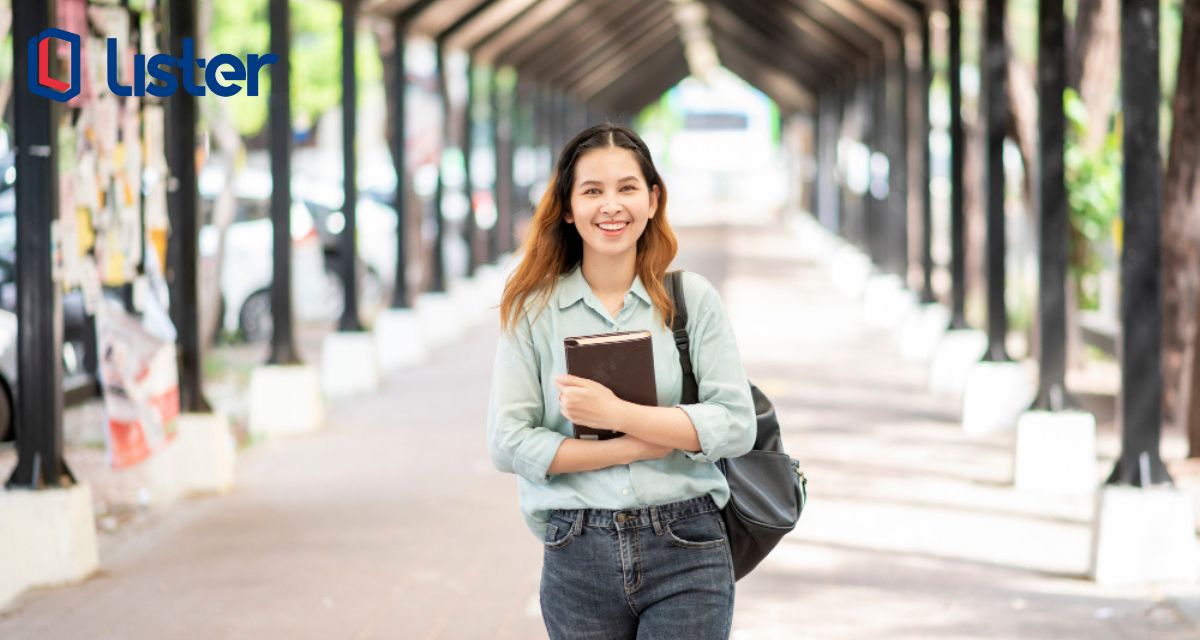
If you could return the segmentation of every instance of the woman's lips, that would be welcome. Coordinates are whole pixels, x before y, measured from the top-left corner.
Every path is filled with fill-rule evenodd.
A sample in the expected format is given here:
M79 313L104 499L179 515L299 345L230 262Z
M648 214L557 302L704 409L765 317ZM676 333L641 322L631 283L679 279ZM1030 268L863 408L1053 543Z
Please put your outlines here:
M599 224L596 225L605 236L619 236L624 230L628 228L628 222L624 222L622 223L614 223L614 225L619 224L619 228L611 230L605 228ZM610 226L609 223L603 223L607 226Z

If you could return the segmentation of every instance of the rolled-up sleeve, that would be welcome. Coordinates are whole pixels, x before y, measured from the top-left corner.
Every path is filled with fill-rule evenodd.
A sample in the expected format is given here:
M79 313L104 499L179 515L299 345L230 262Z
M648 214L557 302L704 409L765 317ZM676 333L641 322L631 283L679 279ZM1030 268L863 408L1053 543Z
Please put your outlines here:
M540 424L544 403L538 371L538 356L533 344L531 327L528 318L524 316L512 335L503 334L498 345L494 366L489 404L487 433L490 457L495 467L502 472L514 473L534 483L545 484L549 482L548 470L565 436Z
M696 461L713 462L720 458L741 456L751 449L756 437L756 418L748 382L743 368L732 328L724 312L719 294L709 285L698 303L689 303L689 314L693 319L689 328L690 350L693 367L698 384L698 403L679 405L688 415L696 430L701 447L700 452L685 452L688 457Z

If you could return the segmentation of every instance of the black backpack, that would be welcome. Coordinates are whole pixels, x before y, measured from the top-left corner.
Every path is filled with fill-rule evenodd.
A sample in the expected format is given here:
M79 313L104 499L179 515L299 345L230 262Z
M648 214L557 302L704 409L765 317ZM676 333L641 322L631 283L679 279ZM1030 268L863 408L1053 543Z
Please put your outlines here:
M778 422L773 404L752 382L750 390L757 418L757 437L751 452L736 458L723 458L716 463L727 478L731 494L730 500L722 510L722 516L727 530L736 579L740 579L752 571L797 523L807 499L806 479L797 462L784 452ZM681 271L672 271L666 275L666 285L673 298L676 312L672 328L683 373L682 404L698 403L698 385L692 366L689 350L690 341L686 330L687 312L683 291Z

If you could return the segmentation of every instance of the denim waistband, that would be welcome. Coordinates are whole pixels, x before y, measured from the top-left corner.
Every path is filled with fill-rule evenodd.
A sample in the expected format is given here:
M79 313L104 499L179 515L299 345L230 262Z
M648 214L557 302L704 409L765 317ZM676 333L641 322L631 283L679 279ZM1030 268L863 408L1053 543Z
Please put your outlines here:
M551 517L556 516L573 521L577 528L582 526L624 529L652 526L657 530L659 522L669 521L688 516L718 511L718 507L711 497L707 495L672 503L639 508L617 509L558 509L553 511Z

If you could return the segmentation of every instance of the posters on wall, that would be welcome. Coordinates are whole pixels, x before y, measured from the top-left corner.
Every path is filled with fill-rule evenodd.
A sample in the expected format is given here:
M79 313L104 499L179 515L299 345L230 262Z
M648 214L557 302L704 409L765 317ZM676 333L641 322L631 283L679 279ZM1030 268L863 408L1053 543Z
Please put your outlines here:
M125 85L132 84L134 55L158 53L155 0L134 0L123 3L100 0L57 0L59 26L82 36L79 95L67 103L59 133L59 218L55 228L57 265L64 290L81 289L86 310L96 318L99 371L107 424L108 459L115 468L138 464L167 443L173 434L173 422L179 411L176 361L165 296L139 296L141 319L104 296L104 288L133 287L142 291L146 280L161 282L168 235L163 107L151 99L116 96L108 90L107 39L114 38L117 44L115 78ZM147 331L147 318L153 318L154 331Z

